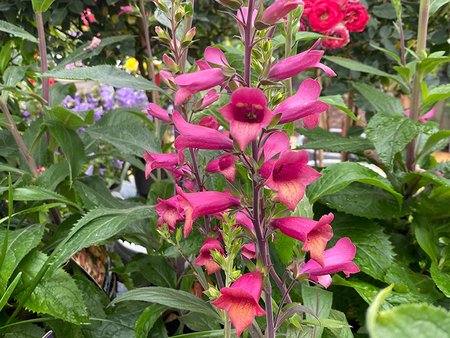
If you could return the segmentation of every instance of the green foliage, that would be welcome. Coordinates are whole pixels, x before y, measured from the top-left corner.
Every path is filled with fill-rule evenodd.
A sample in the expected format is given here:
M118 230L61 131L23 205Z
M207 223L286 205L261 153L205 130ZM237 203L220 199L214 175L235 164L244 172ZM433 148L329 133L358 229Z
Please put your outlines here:
M387 115L402 115L404 110L400 102L400 100L385 93L380 91L372 86L367 84L361 83L352 83L352 85L368 102L372 106L374 111L378 113L384 113Z
M47 11L54 1L55 0L32 0L32 2L33 10L37 13L43 13Z
M158 304L152 304L145 309L142 313L137 320L135 324L135 330L136 338L147 338L157 320L160 318L167 308L166 306Z
M34 36L30 34L22 28L15 25L11 23L1 20L0 21L0 31L2 31L20 38L36 43L38 43L38 41Z
M328 319L329 317L332 305L333 294L328 291L322 290L316 287L311 287L304 285L302 287L302 296L304 305L308 308L312 310L315 316L313 316L310 314L306 313L306 319L312 320L316 319L320 322L324 322L324 319ZM322 335L324 327L319 326L315 326L311 335L311 337L319 338L323 336Z

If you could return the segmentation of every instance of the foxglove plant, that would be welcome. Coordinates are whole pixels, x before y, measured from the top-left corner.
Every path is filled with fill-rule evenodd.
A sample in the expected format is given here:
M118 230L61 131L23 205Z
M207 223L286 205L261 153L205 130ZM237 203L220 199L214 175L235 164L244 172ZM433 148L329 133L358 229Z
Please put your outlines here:
M320 173L308 166L308 152L291 150L288 133L284 129L289 123L302 120L305 126L312 127L317 124L318 116L329 107L319 100L320 83L312 79L304 79L295 95L286 95L279 88L290 84L290 78L310 68L319 68L332 77L336 75L331 69L320 62L324 52L317 49L318 42L307 50L295 55L286 54L284 59L276 62L272 59L271 37L279 22L300 5L301 1L277 1L264 11L259 1L249 0L246 7L240 5L234 14L244 48L244 70L242 74L232 67L225 54L215 46L206 48L203 60L196 60L198 70L186 71L186 57L192 38L187 33L193 30L187 27L184 35L177 32L183 5L173 1L171 9L161 3L156 4L171 23L171 30L156 29L159 39L168 45L171 53L163 58L167 69L161 72L161 76L174 94L174 108L172 112L151 102L147 113L165 123L173 124L175 137L174 144L175 152L167 154L145 153L147 177L154 168L162 168L173 175L176 182L176 194L167 200L159 199L156 208L161 235L172 244L171 233L181 233L176 224L183 227L184 238L190 236L193 231L198 231L204 238L203 246L193 264L205 267L207 273L216 277L205 279L198 275L200 283L216 308L224 310L225 336L230 337L230 321L239 336L252 325L257 326L254 316L266 316L265 336L271 338L280 324L278 314L285 302L291 302L286 281L274 270L269 246L278 231L298 241L304 253L297 257L286 271L293 283L312 281L328 287L331 282L329 275L341 271L347 275L360 271L353 262L355 247L348 238L341 239L332 249L326 249L333 235L332 225L333 214L323 215L318 222L298 214L290 216L304 196L308 185L320 178ZM217 191L207 182L210 175L224 175L229 190ZM269 58L263 62L257 58L253 59L252 50L264 48ZM221 153L203 165L199 158L205 153L213 150ZM274 306L272 280L283 296L281 301ZM221 96L229 96L227 103L216 109L210 107ZM258 80L252 78L252 66L259 63ZM207 106L220 118L204 113ZM260 304L260 297L264 293L264 308ZM227 5L236 8L236 1ZM280 309L274 318L276 308ZM285 97L277 101L275 97Z

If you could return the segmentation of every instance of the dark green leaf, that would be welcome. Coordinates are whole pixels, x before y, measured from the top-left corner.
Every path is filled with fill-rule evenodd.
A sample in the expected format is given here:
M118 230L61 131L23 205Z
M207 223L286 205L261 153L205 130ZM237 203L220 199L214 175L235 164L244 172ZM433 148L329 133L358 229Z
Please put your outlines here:
M391 3L383 3L383 4L375 6L372 9L373 14L378 17L380 18L387 19L396 19L397 15L395 10Z
M449 3L450 1L450 0L431 0L430 8L429 13L430 17L431 16L437 12L441 7Z
M333 296L331 292L321 289L317 287L310 287L306 285L302 285L302 294L303 304L314 312L315 317L307 313L306 314L306 319L311 320L318 320L319 322L329 318L330 313L332 304ZM313 337L320 338L322 335L324 328L319 326L315 326L313 330Z
M119 88L132 88L138 90L152 91L156 90L160 91L161 89L150 81L149 81L142 77L138 77L131 75L125 71L114 66L104 65L99 65L101 66L86 67L70 69L57 70L48 72L42 75L44 77L49 77L58 79L75 80L88 80L97 81L101 83L110 85Z
M92 123L93 121L94 111L92 110L81 112L76 111L67 109L61 106L57 106L46 110L45 116L47 120L52 120L59 121L64 128L68 128L75 131L80 128Z
M148 282L155 286L158 286L170 288L176 288L177 278L176 273L172 266L170 266L165 258L161 256L139 256L135 259L134 259L127 265L126 272L130 272L133 271L141 273Z
M42 337L45 333L45 331L40 327L34 324L30 323L25 323L15 326L11 327L7 329L6 330L3 337L6 338L33 338Z
M450 84L444 84L446 85L442 85L435 87L429 91L425 98L423 100L421 108L421 114L424 114L430 110L436 102L443 100L444 100L449 97L450 97Z
M187 326L190 329L194 331L207 331L220 329L220 324L219 320L211 319L210 317L200 316L196 313L191 312L186 315L179 317L180 322Z
M190 293L179 290L160 287L145 287L142 288L131 290L114 299L111 304L117 304L124 301L128 301L132 300L137 301L144 301L164 305L171 308L195 312L215 319L219 318L216 311L206 302L202 300Z
M277 232L277 237L273 244L281 261L283 264L287 264L293 260L294 256L294 250L296 242L296 240L280 232L278 234Z
M69 322L77 324L88 322L87 311L81 293L74 281L63 269L57 269L53 274L43 278L26 300L24 305L28 310L39 313L45 313ZM28 285L38 273L47 259L46 255L38 251L34 251L23 260L17 269L22 272L23 278L23 283L19 284L19 288ZM19 299L22 293L20 293L14 296Z
M0 31L2 31L17 37L36 43L38 43L38 39L26 31L22 28L5 21L1 20L0 21Z
M37 177L36 181L36 185L49 190L54 191L60 183L64 181L69 175L69 165L66 159L59 162L50 166Z
M358 123L362 123L356 116L347 106L344 101L341 95L331 95L329 96L323 96L319 98L321 102L322 101L342 111L346 114L356 122Z
M432 263L430 269L431 276L438 289L444 293L446 297L450 298L450 272L441 271L438 267L436 263Z
M147 338L149 333L151 332L152 328L156 321L160 318L167 308L166 306L158 304L152 304L145 309L139 317L135 324L135 332L136 338Z
M33 10L37 13L42 13L46 12L51 5L52 5L55 0L32 0L32 4Z
M383 92L382 92L370 85L362 83L357 83L353 82L352 85L369 103L373 108L375 112L380 113L385 113L389 115L402 115L404 110L400 100Z
M341 328L325 328L323 333L322 338L353 338L353 334L350 328L351 327L345 327ZM347 320L345 314L339 311L332 309L331 309L329 318L340 322L347 323L348 325Z
M392 75L373 67L359 62L354 60L336 56L326 56L325 59L337 64L342 67L347 68L353 71L357 71L361 72L380 76L385 77L393 77Z
M22 229L9 231L8 245L4 261L0 270L0 294L2 294L5 290L9 280L14 271L21 261L32 249L38 245L43 235L44 227L39 225L34 225ZM3 243L6 234L6 230L2 229L0 231L0 243Z
M74 190L77 192L83 203L84 208L89 210L99 208L97 207L114 208L123 208L127 206L120 200L115 198L111 195L111 191L107 187L102 177L96 176L85 177L79 178L74 182Z
M394 156L399 152L403 151L409 142L419 134L419 128L416 123L407 117L399 115L398 116L394 116L381 113L377 113L369 122L366 130L367 136L373 143L380 158L390 169L392 167Z
M8 286L8 287L4 293L2 295L0 301L0 311L3 310L4 307L8 301L15 289L21 278L22 274L23 273L19 272L14 279Z
M18 188L14 189L14 199L18 201L34 201L51 200L55 200L61 202L79 209L77 204L67 199L63 196L59 194L44 188L36 186L27 186L29 187Z
M322 171L322 176L316 181L308 187L308 196L311 202L313 203L322 197L328 195L333 194L343 189L353 182L365 183L379 187L390 193L401 203L403 197L393 189L389 181L370 169L356 163L346 162L334 164Z
M416 162L417 161L422 157L427 155L434 151L436 151L442 149L449 142L450 138L450 130L441 130L436 133L430 136L427 140L425 144L420 152L417 156Z

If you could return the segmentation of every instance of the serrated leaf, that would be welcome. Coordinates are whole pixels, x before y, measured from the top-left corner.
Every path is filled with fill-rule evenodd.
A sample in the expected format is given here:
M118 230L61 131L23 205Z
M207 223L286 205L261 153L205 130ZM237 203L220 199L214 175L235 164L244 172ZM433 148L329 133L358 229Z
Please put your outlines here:
M24 187L14 189L14 199L17 201L35 201L50 200L54 200L62 202L79 210L79 206L75 203L69 200L63 196L59 194L44 188L36 186L30 186Z
M101 53L105 47L115 44L118 44L123 41L129 40L133 40L135 38L131 35L123 35L119 36L114 36L102 38L100 43L98 47L89 50L90 41L83 44L74 51L60 62L55 69L61 69L65 66L80 60L84 60L91 57L95 56Z
M145 287L131 290L119 296L111 302L111 305L117 304L124 301L128 301L132 300L137 301L144 301L164 305L171 308L195 312L215 319L219 318L217 312L209 304L190 293L183 291L174 289L159 287Z
M70 259L73 254L84 248L101 243L109 239L125 229L130 223L150 217L152 211L152 207L146 206L140 206L135 208L123 209L111 209L101 208L90 211L79 220L74 226L64 241L61 242L55 249L49 259L50 267L47 272L47 275L51 275L53 271Z
M161 91L161 89L153 83L140 76L134 76L114 66L104 65L99 66L85 67L79 68L56 70L48 72L42 75L42 77L47 77L59 79L74 80L88 80L95 81L115 87L120 88L132 88L138 90L152 91L154 90Z
M47 124L51 135L56 141L59 145L65 156L68 162L69 166L69 171L71 183L76 176L80 173L84 163L86 162L86 155L84 149L84 145L77 133L75 131L65 128L62 124L55 121L50 121L52 122Z
M54 191L60 183L64 181L69 175L69 165L66 159L59 162L50 166L44 171L36 178L36 185L49 190Z
M34 312L47 314L74 324L87 323L88 319L87 311L80 291L72 278L62 269L58 269L51 275L44 277L38 284L29 297L25 301L24 306L29 310ZM23 283L19 284L19 288L22 286L26 286L33 280L47 260L47 256L42 252L34 251L25 258L20 264L18 270L22 272L23 279ZM25 290L20 293L16 294L15 298L19 299Z
M371 140L375 147L376 152L387 167L392 168L392 163L395 155L399 152L403 151L408 144L418 135L420 130L416 123L407 117L399 115L397 116L388 115L383 113L379 113L371 118L366 129L367 137Z
M321 201L330 207L339 211L356 216L365 217L369 219L391 219L395 217L399 217L401 211L398 202L391 194L380 188L356 182L333 194L322 197Z
M2 31L17 37L36 43L38 43L38 42L37 38L32 35L22 28L5 21L1 20L0 21L0 31Z
M356 247L356 255L354 261L361 271L379 280L383 281L386 273L392 264L394 255L393 247L388 236L383 232L383 228L377 224L365 218L356 217L347 215L337 214L332 224L334 235L338 238L349 237Z
M166 306L158 304L152 304L145 309L142 313L137 320L135 324L135 338L147 338L152 328L156 321L160 318L167 308Z
M90 210L95 209L99 207L112 208L125 208L127 205L122 201L112 196L111 192L107 187L102 177L96 176L89 176L76 179L73 186L75 191L77 192L83 203L84 208Z
M302 128L298 130L300 134L304 135L308 140L306 144L297 147L301 149L322 149L326 151L339 152L345 151L343 152L361 153L368 149L373 149L374 147L369 140L358 137L343 137L335 133L333 133L321 128L307 129Z
M400 100L381 91L375 88L371 85L366 84L362 83L357 83L353 82L352 85L369 103L373 108L375 112L380 113L384 113L390 115L402 115L404 110Z
M331 292L321 289L317 287L310 287L306 285L302 285L302 294L303 304L314 312L315 317L307 313L306 314L306 319L312 321L316 321L319 323L324 323L324 320L328 319L331 310L333 295ZM313 329L313 333L312 337L321 338L324 328L325 327L319 326L315 326Z
M3 294L10 278L12 274L23 258L34 248L38 245L43 235L44 230L44 226L38 225L34 225L32 226L26 227L19 230L10 230L8 235L9 237L5 258L0 270L0 294ZM0 243L3 243L6 231L3 229L0 230Z
M390 193L401 203L403 197L395 191L389 181L372 170L356 163L347 162L343 162L332 165L321 172L322 176L308 187L307 194L312 204L325 195L333 194L343 189L353 182L357 182L364 183L376 186Z

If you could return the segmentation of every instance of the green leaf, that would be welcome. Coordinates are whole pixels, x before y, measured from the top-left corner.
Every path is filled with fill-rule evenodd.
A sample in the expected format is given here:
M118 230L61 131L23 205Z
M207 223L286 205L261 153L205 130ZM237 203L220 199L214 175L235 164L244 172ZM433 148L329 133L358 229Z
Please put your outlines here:
M450 138L450 130L440 130L429 137L426 142L422 149L418 155L416 161L419 161L419 159L431 153L431 152L439 150L443 148L449 142Z
M331 95L329 96L323 96L319 98L321 102L322 101L344 112L348 116L356 122L358 123L362 123L362 121L358 119L354 113L348 108L343 99L341 95Z
M221 325L219 320L215 320L205 316L200 316L196 313L191 312L187 314L179 317L180 322L187 326L187 327L193 331L207 331L220 329Z
M450 84L444 84L446 85L442 85L435 87L429 91L427 96L425 97L424 97L421 108L421 114L424 114L430 110L436 102L447 99L450 95Z
M392 5L391 3L383 3L383 4L375 6L372 9L373 14L378 17L380 18L387 19L396 19L397 15L395 9Z
M119 110L114 110L109 112L92 126L86 129L86 133L94 140L105 142L116 148L120 153L132 155L141 158L146 150L153 152L159 152L159 146L157 143L156 136L142 119L129 111Z
M332 224L334 235L338 238L349 237L356 247L356 255L354 261L360 270L376 279L383 281L386 273L392 264L395 254L388 235L384 233L383 228L374 222L363 218L341 214L337 214Z
M402 64L401 59L396 53L386 49L378 46L373 43L370 43L370 46L373 48L383 52L387 55L391 57L400 65Z
M46 275L51 275L54 270L62 264L69 260L72 255L84 248L101 243L109 239L125 229L131 223L150 217L152 208L148 206L142 206L128 209L111 209L101 208L90 211L77 222L65 239L55 249L49 259L50 267Z
M320 128L308 129L302 128L297 131L308 139L307 143L298 147L301 149L322 149L326 151L339 152L345 151L343 152L361 153L368 149L373 149L374 147L369 140L358 137L343 137L338 134L330 132L324 129Z
M161 256L138 256L128 264L127 264L125 272L128 273L133 272L137 272L143 275L144 278L153 285L158 286L170 288L176 288L177 280L177 276L175 271L172 266L170 266L165 258Z
M69 176L69 165L66 159L59 162L50 166L37 177L36 181L36 185L49 190L54 191L58 186L61 183Z
M68 322L78 324L88 322L87 311L81 293L74 281L63 269L58 269L53 274L43 278L37 285L30 296L26 300L24 305L28 310L39 313L45 313ZM38 273L47 260L47 256L42 252L34 251L23 260L17 269L22 272L23 279L23 283L19 284L19 288L23 287L28 285ZM15 295L16 300L20 298L23 291Z
M73 63L80 60L84 60L91 57L98 55L102 52L105 47L112 45L117 45L121 42L128 40L133 42L134 36L130 35L123 35L119 36L114 36L102 38L99 46L93 49L89 49L90 41L83 44L59 63L55 69L63 69L67 65Z
M8 301L10 297L14 291L21 278L22 274L23 273L19 272L14 279L10 284L6 290L2 295L0 299L0 311L1 311Z
M24 257L34 248L39 244L44 232L44 226L38 225L34 225L18 230L9 231L8 245L4 261L0 270L0 294L3 294L10 278L16 268ZM5 239L6 230L0 228L0 243L3 243L4 237Z
M57 106L50 109L46 109L45 116L47 120L52 120L59 121L62 127L71 129L75 131L80 128L92 123L93 123L94 110L92 110L81 112L76 111L67 109L61 106Z
M171 338L201 338L224 337L224 330L222 329L220 330L216 330L199 332L183 334L174 336L171 336ZM235 333L235 329L234 331L233 329L231 333Z
M160 318L167 308L166 306L158 304L152 304L145 309L142 313L137 320L135 324L135 338L147 338L152 328L156 321Z
M310 314L306 313L306 319L312 321L316 321L320 323L329 318L330 313L332 304L333 293L316 287L310 287L306 285L302 285L302 293L303 305L310 309L315 313L315 317ZM320 326L315 326L313 330L313 337L320 338L322 335L324 327Z
M428 218L419 216L420 215L415 215L413 221L413 227L415 236L417 241L419 245L431 259L432 263L437 263L438 259L439 250L438 245L435 241L434 230L435 230Z
M323 333L322 338L352 338L354 337L350 327L334 328L326 327L328 328L325 328ZM329 318L343 323L347 323L348 326L348 323L345 314L339 311L332 309L331 309Z
M403 198L404 197L395 191L389 181L372 170L356 163L348 162L342 162L331 166L322 171L322 176L316 181L308 187L308 196L312 204L324 196L333 194L343 189L353 182L357 182L364 183L376 186L391 193L400 204Z
M86 161L86 155L84 149L84 145L77 133L74 131L66 128L60 123L55 121L47 122L50 133L53 138L54 138L61 148L68 162L69 166L69 171L71 183L77 175L81 172L83 165Z
M17 37L36 43L38 43L38 40L32 35L22 28L5 21L1 20L0 21L0 31L2 31Z
M450 298L450 272L446 272L442 271L438 268L437 264L433 262L431 265L430 269L430 273L433 280L436 285L440 291L445 294L446 297Z
M38 326L31 323L26 323L8 328L4 333L4 338L32 338L43 337L45 333L44 329Z
M365 217L371 219L389 219L399 217L401 211L397 200L392 195L380 188L355 182L341 190L333 194L322 197L321 201L330 207L339 211L356 216Z
M63 196L59 194L44 188L36 186L30 186L26 187L18 188L14 189L14 199L17 201L34 201L51 200L55 200L66 204L74 207L79 210L79 206L75 203L67 199Z
M157 287L145 287L131 290L119 296L111 302L111 305L117 304L124 301L128 301L132 300L137 301L144 301L164 305L171 308L182 310L195 312L215 319L219 318L217 313L215 311L209 304L190 293L183 291L169 288Z
M372 86L367 84L361 83L357 83L353 82L352 85L369 103L373 108L375 112L380 113L385 113L389 115L403 115L403 108L400 100L385 93L380 91Z
M434 14L443 6L449 3L450 1L450 0L431 0L430 8L429 11L429 15L430 17Z
M387 338L410 337L433 338L439 337L446 338L450 337L450 313L441 308L425 304L411 304L403 305L384 311L378 312L380 304L390 290L389 288L382 291L381 296L378 296L379 300L372 304L367 314L367 327L371 338Z
M441 55L440 52L436 52L429 55L429 56L422 60L418 63L418 68L424 73L422 74L427 74L435 71L437 67L443 64L450 62L450 57Z
M95 209L99 207L112 208L123 208L127 205L122 201L112 196L111 191L107 187L102 177L96 176L89 176L76 179L73 186L75 191L77 192L83 203L84 208L88 210Z
M367 136L373 143L376 151L381 159L387 167L392 168L394 156L399 152L403 151L410 142L413 139L418 135L420 130L416 123L407 117L403 116L395 116L379 113L374 116L371 119L366 130Z
M42 13L46 12L53 3L56 0L32 0L32 4L33 10L37 13Z
M353 71L357 71L374 75L378 75L379 76L392 78L394 76L376 68L359 62L351 59L335 56L328 56L323 58L345 68L349 69Z
M283 234L284 233L278 232L277 237L273 244L281 262L286 265L287 264L293 260L294 256L294 250L296 242L293 238Z
M74 80L88 80L97 81L101 83L110 85L119 88L132 88L138 90L152 91L155 90L161 91L161 89L153 83L140 76L134 76L114 66L106 65L99 65L101 66L84 67L80 68L56 70L48 72L42 75L43 77L47 77L59 79Z

